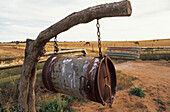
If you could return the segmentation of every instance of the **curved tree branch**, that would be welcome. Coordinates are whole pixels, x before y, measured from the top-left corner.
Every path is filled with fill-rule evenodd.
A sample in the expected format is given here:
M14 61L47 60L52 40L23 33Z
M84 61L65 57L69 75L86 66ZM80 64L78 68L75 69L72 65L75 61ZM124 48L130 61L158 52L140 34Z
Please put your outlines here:
M104 4L91 7L88 8L78 12L75 12L58 22L41 32L40 33L35 41L30 42L25 51L26 53L23 66L22 68L22 72L20 80L19 89L19 95L18 104L19 111L30 112L34 112L35 110L35 101L34 88L36 76L36 68L38 61L42 54L42 50L45 45L50 39L59 34L62 32L66 31L72 27L79 24L83 23L87 23L95 19L99 19L107 17L117 17L130 16L132 12L131 5L129 1L128 0L124 0L124 1L112 3Z
M125 1L104 4L92 7L90 7L81 11L77 12L75 12L69 15L60 21L56 23L40 33L37 39L38 40L47 41L48 41L52 38L60 33L65 31L76 25L83 23L87 23L93 21L91 20L98 19L108 17L117 17L130 16L132 12L131 6L130 2L125 0ZM38 41L40 42L42 41Z

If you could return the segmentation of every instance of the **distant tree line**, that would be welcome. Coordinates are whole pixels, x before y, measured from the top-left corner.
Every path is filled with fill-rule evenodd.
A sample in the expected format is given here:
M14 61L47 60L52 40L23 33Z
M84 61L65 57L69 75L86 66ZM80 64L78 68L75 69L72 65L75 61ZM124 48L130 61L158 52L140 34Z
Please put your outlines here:
M9 43L26 43L26 41L12 41Z
M13 41L9 42L0 42L1 43L17 43L15 44L20 43L26 43L26 41Z
M15 44L20 43L26 43L26 41L13 41L9 42L0 42L1 43L17 43ZM87 42L85 41L58 41L61 42ZM51 41L49 42L53 42L55 41Z

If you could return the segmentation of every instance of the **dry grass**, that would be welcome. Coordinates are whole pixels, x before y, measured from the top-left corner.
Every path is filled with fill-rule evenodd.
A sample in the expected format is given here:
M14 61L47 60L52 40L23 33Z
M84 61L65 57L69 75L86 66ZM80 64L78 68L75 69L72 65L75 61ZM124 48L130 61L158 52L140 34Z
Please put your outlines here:
M107 50L107 47L111 47L109 46L116 47L156 47L160 46L158 47L165 46L170 46L170 39L156 39L158 40L153 40L137 41L102 41L102 51L104 54ZM58 42L59 47L60 51L62 49L76 49L85 48L87 51L89 55L90 56L94 56L98 55L98 46L97 41L91 41L90 43L90 47L89 45L85 45L86 42ZM0 47L10 48L15 49L20 49L24 50L25 48L26 43L18 43L20 44L12 43L0 43ZM53 42L48 42L45 47L45 49L47 52L52 51L54 50L53 46ZM9 51L8 52L4 52L3 49L0 49L0 55L6 54L7 53L8 55ZM94 46L94 52L92 52L92 43Z
M136 41L106 41L102 41L102 51L104 54L107 50L107 47L111 47L109 46L116 47L157 47L166 46L170 46L170 39L164 39L160 40L151 40L141 41L137 41L140 44L135 44ZM91 56L98 54L97 51L98 53L98 45L96 41L92 41L91 43L90 41L90 47L89 45L85 45L86 42L61 42L57 43L59 44L60 51L62 49L74 49L85 48L89 54L89 55L93 55ZM48 42L50 43L47 43L45 47L46 51L53 51L53 42ZM94 46L94 52L92 52L92 43ZM161 53L163 52L158 52Z
M119 70L116 72L117 76L117 90L121 90L129 88L133 85L133 81L136 80L137 80L137 78L124 73L123 73Z
M10 48L15 49L19 49L24 50L26 45L26 43L18 43L20 44L12 43L0 43L0 47Z
M13 52L4 50L2 49L0 49L0 55L9 54L13 54Z

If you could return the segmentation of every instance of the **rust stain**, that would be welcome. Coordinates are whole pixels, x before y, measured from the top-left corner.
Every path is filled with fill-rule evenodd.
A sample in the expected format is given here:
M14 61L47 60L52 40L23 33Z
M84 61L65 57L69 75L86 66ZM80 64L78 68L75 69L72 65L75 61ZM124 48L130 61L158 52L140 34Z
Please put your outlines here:
M92 57L79 57L56 55L52 55L47 61L44 66L42 76L43 82L46 88L52 91L58 92L70 95L81 98L85 98L102 104L105 105L111 105L113 102L114 96L116 92L116 74L114 66L110 58L106 57L102 58Z

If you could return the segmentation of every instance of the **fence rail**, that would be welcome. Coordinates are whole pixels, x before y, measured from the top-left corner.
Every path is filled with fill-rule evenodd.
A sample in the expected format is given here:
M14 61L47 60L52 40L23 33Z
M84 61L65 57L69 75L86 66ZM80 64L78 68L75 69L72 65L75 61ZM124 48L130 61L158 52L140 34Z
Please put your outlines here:
M106 52L106 54L112 58L117 59L126 59L124 60L131 59L152 59L150 60L155 59L166 59L166 60L170 59L170 46L165 46L167 47L109 47L106 49L110 51L111 52ZM113 51L115 52L112 52ZM163 52L160 52L161 51Z
M72 49L70 50L66 50L58 51L57 54L61 54L74 53L79 52L83 53L84 56L87 54L86 49ZM46 56L54 54L54 52L48 52L44 55Z
M112 50L125 51L137 51L137 52L141 51L141 48L139 47L109 47L106 49L111 51Z
M140 54L139 53L141 50L141 48L137 47L109 47L106 49L110 51L111 52L107 52L105 53L113 59L117 59L130 60L135 60L140 58ZM112 52L113 51L115 52ZM118 51L120 52L117 52Z
M141 51L170 51L170 47L141 47Z
M0 79L0 84L11 82L11 81L19 79L21 76L21 74L17 74L19 75L16 75L4 78ZM42 72L42 68L41 70L37 70L37 72L35 73L40 74Z
M107 52L105 53L109 56L117 56L128 57L139 58L140 56L140 54L134 53L130 53L116 52Z
M58 54L62 54L71 53L82 52L84 56L85 55L87 54L86 49L70 49L72 50L67 50L59 51ZM1 56L0 61L9 61L14 60L20 58L18 59L22 59L25 57L23 56L16 56L14 57L2 57ZM54 54L54 52L46 52L44 56L48 56Z
M59 54L64 54L71 53L75 53L79 52L83 53L83 57L84 56L87 54L86 49L74 49L72 50L67 50L56 52ZM23 64L17 64L19 65L14 65L8 66L0 67L0 70L3 70L13 68L22 67ZM19 57L9 57L6 59L10 60L14 60L18 58L24 58L24 56L20 57L22 56L17 56ZM55 53L53 52L46 52L44 56L43 57L52 55ZM4 61L5 59L6 58L1 58L0 61ZM39 63L42 63L46 61L44 61L39 61Z

